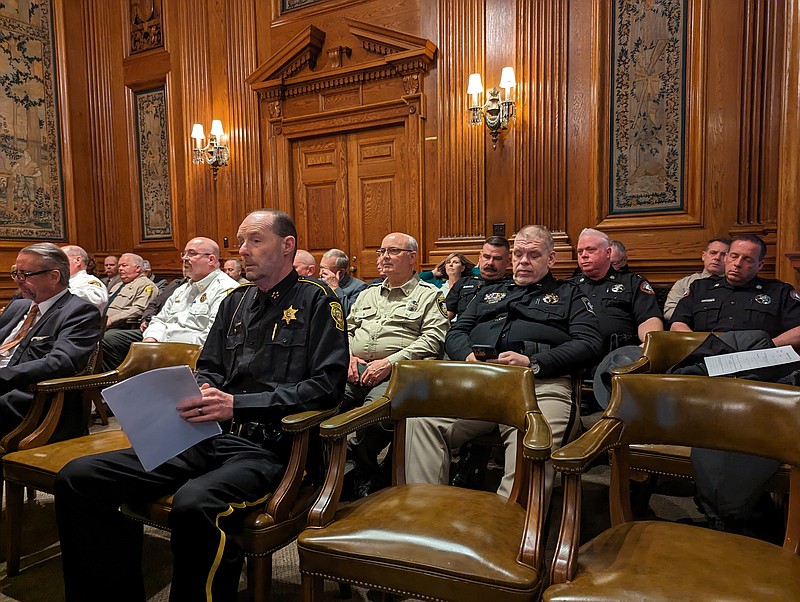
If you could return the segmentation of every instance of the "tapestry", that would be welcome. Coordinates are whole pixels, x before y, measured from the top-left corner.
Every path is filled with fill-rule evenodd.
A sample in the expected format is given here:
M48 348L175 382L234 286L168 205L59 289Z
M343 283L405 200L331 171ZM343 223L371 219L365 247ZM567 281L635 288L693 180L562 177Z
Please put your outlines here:
M135 104L140 190L140 201L142 217L142 237L147 240L171 238L172 233L167 117L167 107L164 87L135 93Z
M291 10L307 6L321 2L323 0L281 0L281 13Z
M0 0L0 238L28 238L46 240L65 240L64 202L62 192L60 150L52 19L52 9L49 0Z
M684 141L686 0L614 0L613 20L614 26L612 57L613 61L611 115L611 147L610 214L679 210L683 208L683 171Z

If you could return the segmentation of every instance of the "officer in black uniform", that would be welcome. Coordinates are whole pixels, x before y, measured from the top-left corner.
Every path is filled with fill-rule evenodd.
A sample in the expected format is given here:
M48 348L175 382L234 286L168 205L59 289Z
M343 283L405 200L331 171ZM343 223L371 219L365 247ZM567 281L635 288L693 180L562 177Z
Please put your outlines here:
M57 476L55 494L67 600L84 602L92 600L143 600L141 526L124 518L117 510L125 502L146 502L174 492L170 521L173 558L171 600L235 600L243 557L228 535L237 533L248 507L264 502L283 475L291 443L281 432L281 418L292 413L336 407L343 395L349 358L343 311L333 291L319 281L299 277L292 267L297 235L290 217L280 212L262 209L247 216L239 229L240 250L251 285L239 287L223 301L197 365L202 398L177 405L182 417L190 422L219 421L225 433L199 443L150 472L146 472L131 449L81 458L67 465Z
M490 347L488 361L507 365L530 366L536 376L536 394L539 405L551 428L555 447L559 447L570 434L573 421L570 374L580 370L596 359L602 348L602 337L589 301L573 283L556 280L548 271L555 261L554 241L548 229L541 226L527 226L516 234L513 256L513 281L485 286L451 328L444 342L448 356L455 360L478 361L475 344ZM407 426L406 471L407 482L447 483L451 451L479 434L491 431L495 425L479 421L442 418L412 419ZM501 426L505 447L505 474L497 493L506 496L510 494L516 459L516 430ZM552 484L552 473L548 470L548 483Z
M790 345L800 349L800 294L791 286L778 280L764 279L757 276L764 264L766 245L759 236L747 235L734 239L724 260L725 275L694 281L677 306L673 316L671 331L710 331L725 332L745 330L758 330L766 332L775 346ZM692 460L701 508L708 517L712 526L726 530L741 530L758 500L764 484L778 468L778 462L732 453L692 449Z
M510 257L510 244L506 238L499 236L490 236L484 243L478 262L479 274L471 274L461 277L447 294L446 305L449 320L452 320L462 313L483 286L500 281L511 281L506 273Z
M606 407L610 396L610 376L612 368L633 362L641 356L640 343L644 341L647 332L664 330L663 317L651 285L645 278L628 272L620 273L613 267L611 259L612 247L608 237L599 230L587 228L580 233L577 246L578 262L581 273L570 278L589 298L597 315L604 341L604 357L599 367L593 366L588 375L594 378L594 388L595 398L600 407ZM587 413L595 409L588 399L583 410Z

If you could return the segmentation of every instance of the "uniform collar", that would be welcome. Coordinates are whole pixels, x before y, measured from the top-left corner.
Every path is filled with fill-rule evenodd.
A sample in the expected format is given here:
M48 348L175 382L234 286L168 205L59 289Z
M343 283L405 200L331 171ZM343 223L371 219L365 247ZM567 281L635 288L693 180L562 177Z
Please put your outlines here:
M533 290L537 290L545 287L546 286L557 282L549 270L546 275L539 281L535 283L528 285L518 285L512 281L513 286L522 289Z
M199 281L194 281L190 282L190 285L197 287L198 292L202 292L218 277L221 272L220 268L217 268Z
M296 271L293 269L287 276L271 289L265 292L258 289L254 299L258 302L264 302L271 305L277 305L281 302L281 298L292 288L294 284L298 281L299 277Z
M727 288L733 290L761 290L765 287L766 281L757 276L745 284L743 285L735 285L731 283L723 276L712 276L713 283L712 288Z
M607 273L602 277L596 280L589 277L582 273L578 279L578 283L590 282L593 283L599 283L607 280L610 281L615 282L619 281L619 273L612 267L610 267Z
M410 294L420 281L419 275L414 274L407 282L400 286L391 288L387 285L387 281L386 279L381 283L381 287L387 290L387 291L399 289L402 290L403 294L406 296Z

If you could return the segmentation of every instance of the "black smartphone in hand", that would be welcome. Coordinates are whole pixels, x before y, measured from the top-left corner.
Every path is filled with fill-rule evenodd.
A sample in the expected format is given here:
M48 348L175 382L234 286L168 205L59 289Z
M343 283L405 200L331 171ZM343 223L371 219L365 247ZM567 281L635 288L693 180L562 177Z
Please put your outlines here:
M472 346L472 351L476 359L480 361L484 361L492 359L496 359L498 357L498 353L494 347L490 345L476 345L478 344Z

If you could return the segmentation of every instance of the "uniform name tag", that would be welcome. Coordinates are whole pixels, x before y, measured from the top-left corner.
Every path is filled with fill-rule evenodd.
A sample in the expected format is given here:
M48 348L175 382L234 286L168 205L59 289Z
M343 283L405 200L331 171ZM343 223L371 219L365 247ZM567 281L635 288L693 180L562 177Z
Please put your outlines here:
M715 300L715 298L712 298L708 299L703 299L699 302L704 303L714 302Z

